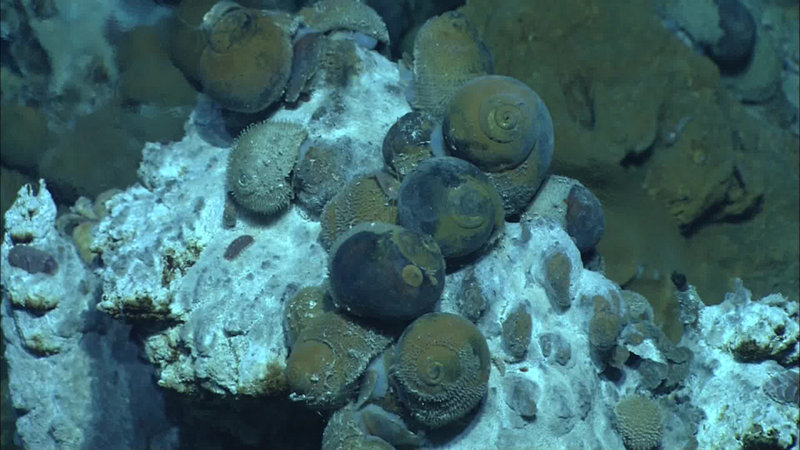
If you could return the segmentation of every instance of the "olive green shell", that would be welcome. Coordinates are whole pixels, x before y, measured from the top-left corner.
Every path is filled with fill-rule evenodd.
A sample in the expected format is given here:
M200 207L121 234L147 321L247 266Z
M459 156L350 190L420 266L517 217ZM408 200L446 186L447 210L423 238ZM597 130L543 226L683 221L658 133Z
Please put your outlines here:
M420 29L415 37L413 49L413 97L409 100L413 108L430 113L438 120L442 117L453 94L469 80L493 72L493 64L490 52L479 38L476 30L460 12L449 12L430 18Z
M415 231L431 235L438 244L444 256L448 259L472 256L487 245L493 237L497 236L504 227L504 219L502 200L486 176L475 166L464 160L451 157L433 157L422 162L401 183L398 199L398 224Z
M433 309L444 288L444 260L439 248L430 236L414 232L396 225L381 223L366 223L358 225L341 237L332 248L329 266L329 282L332 295L336 306L357 316L376 319L398 321L410 321Z
M443 131L447 152L451 155L470 161L484 171L498 172L517 167L525 160L540 142L542 135L553 134L547 127L549 115L545 106L537 94L529 87L515 78L496 75L491 75L473 79L457 91L449 105L443 124Z
M390 44L389 30L379 14L364 2L357 0L321 0L315 2L310 6L303 8L298 12L298 16L311 28L321 33L336 30L348 30L362 33L373 38L387 46Z
M487 392L490 367L490 354L486 340L474 324L458 315L446 313L430 313L419 318L407 327L393 351L390 372L391 379L401 400L413 418L429 428L437 428L463 417L476 407Z
M552 161L554 143L552 119L545 105L536 93L523 83L511 77L489 75L472 80L456 93L443 120L442 130L446 153L469 161L485 171L501 197L506 219L515 219L524 212L542 183Z
M396 195L392 191L397 189L391 185L398 183L387 174L383 173L376 173L357 178L346 185L342 190L332 197L323 209L320 220L321 224L321 243L328 250L339 237L357 224L371 222L395 223L397 216Z
M307 329L314 320L332 308L332 303L325 288L321 286L314 286L310 287L306 287L297 292L286 304L284 312L284 327L288 346L293 346L295 342L303 330Z
M292 45L290 35L273 16L254 9L243 8L230 2L221 2L224 8L212 9L204 18L203 28L206 38L206 46L200 58L200 77L204 92L227 109L243 112L253 112L260 111L279 99L289 78L292 62Z
M532 326L532 318L530 313L524 305L520 304L502 321L502 340L505 350L514 361L519 361L523 359L526 353L531 340Z
M226 175L227 187L236 203L254 212L268 215L273 214L287 207L295 195L291 178L301 146L308 134L303 126L295 123L266 121L248 127L237 139L230 153Z
M321 450L394 450L395 447L382 439L376 436L369 434L365 427L361 412L352 405L349 405L337 411L330 417L323 433L322 439Z
M390 341L387 337L333 312L326 312L317 317L300 334L291 350L287 363L286 375L293 397L304 402L311 408L328 410L338 408L344 405L357 389L357 381L368 366L369 361L389 345Z

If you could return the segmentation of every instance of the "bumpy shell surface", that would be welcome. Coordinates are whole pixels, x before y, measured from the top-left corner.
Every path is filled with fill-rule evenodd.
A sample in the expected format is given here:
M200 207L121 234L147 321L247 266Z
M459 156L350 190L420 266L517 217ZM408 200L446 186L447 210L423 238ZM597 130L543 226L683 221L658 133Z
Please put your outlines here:
M490 367L490 353L485 339L475 325L458 315L446 313L430 313L421 317L406 328L393 353L390 375L401 400L415 419L428 427L435 428L443 426L466 415L478 404L487 392Z
M266 108L281 96L290 74L292 62L292 46L289 34L274 17L256 10L244 8L229 2L221 2L227 6L209 12L203 22L207 45L200 59L200 77L205 92L227 109L243 112L255 112Z
M439 245L445 258L459 258L474 254L488 243L491 238L497 235L503 228L503 209L500 197L485 175L476 167L467 161L452 157L433 157L422 162L402 182L398 197L398 224L420 233L430 234Z
M485 171L498 172L516 167L526 160L536 146L546 142L546 136L552 133L549 114L544 104L536 93L529 87L515 78L496 75L490 75L471 80L456 93L449 105L443 124L443 132L446 145L446 150L449 154L469 161Z
M437 118L441 118L445 111L448 103L455 92L469 80L493 72L493 65L491 55L484 44L478 37L477 32L461 13L449 12L438 16L430 18L420 29L415 39L413 51L414 60L413 65L413 98L409 99L413 107L430 113Z
M238 137L229 157L227 172L227 185L236 203L252 211L263 214L273 214L288 206L293 196L291 176L301 145L308 135L303 125L284 122L270 122L266 121L249 127Z
M658 448L661 443L664 429L660 411L657 403L651 399L638 395L631 395L621 399L615 408L615 426L622 436L626 449L637 450L648 450Z
M401 116L389 130L383 140L382 151L386 166L401 179L413 170L420 162L433 156L433 151L431 145L431 135L435 127L435 123L429 115L419 111L414 111Z
M331 250L332 255L329 266L329 281L335 304L350 313L363 317L386 320L405 321L412 320L433 309L444 288L444 261L438 246L429 236L417 233L395 225L380 223L369 223L356 226L340 238Z
M310 324L320 316L329 310L331 306L329 297L326 288L319 286L313 286L302 289L293 296L286 305L284 312L284 327L288 345L293 346L299 335L310 326Z
M323 209L321 217L321 243L328 250L338 238L357 224L371 222L396 223L397 211L396 201L387 192L382 182L388 174L371 174L356 179L349 183L328 202ZM392 183L391 178L387 183Z
M388 29L378 13L366 4L356 0L321 0L308 7L304 8L298 13L305 23L316 31L323 33L334 30L348 30L365 34L388 46L390 42Z
M357 381L368 365L369 361L389 345L390 341L387 337L335 313L327 312L314 319L300 335L292 348L287 364L287 379L294 396L311 407L317 409L333 409L343 406L356 389Z

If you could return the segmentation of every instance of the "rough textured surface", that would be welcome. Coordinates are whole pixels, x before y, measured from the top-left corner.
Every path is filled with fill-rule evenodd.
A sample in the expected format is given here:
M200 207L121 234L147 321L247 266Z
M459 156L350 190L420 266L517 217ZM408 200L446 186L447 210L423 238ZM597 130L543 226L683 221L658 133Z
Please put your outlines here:
M95 310L99 292L99 279L86 269L73 245L55 230L55 205L43 181L35 194L31 186L23 187L15 204L6 216L7 231L3 236L0 270L3 289L2 308L2 328L6 346L5 358L10 362L9 381L10 400L17 413L16 429L20 443L27 448L45 449L78 448L144 447L149 441L170 449L176 442L166 418L162 395L151 381L153 367L138 358L140 347L128 339L131 327L112 320ZM13 242L21 237L54 256L60 268L54 275L27 272L8 263L8 255L15 246ZM51 303L51 307L41 308L42 303Z
M413 56L413 94L409 101L415 108L429 113L440 119L446 111L449 100L462 85L476 77L493 73L492 59L483 42L479 40L473 25L461 13L450 12L429 19L420 29L414 41Z
M657 404L651 399L636 395L623 398L617 405L615 411L616 426L622 435L626 448L630 450L650 450L659 446L663 435L663 426L660 411Z
M307 133L301 125L289 122L265 121L248 127L237 139L228 159L227 174L227 188L237 203L252 211L268 215L274 214L287 207L294 196L294 188L292 176L300 151L300 147L307 137Z
M29 413L18 421L31 439L51 439L51 420L74 417L86 421L94 397L81 394L80 383L98 380L95 373L116 373L120 380L133 373L117 359L97 360L97 372L65 382L62 369L43 370L36 364L57 362L73 354L72 343L96 341L120 349L106 342L120 335L144 344L146 357L154 364L158 383L191 408L192 425L183 430L205 435L208 423L222 428L228 437L256 447L270 425L314 427L314 419L286 401L284 363L287 352L283 327L284 303L303 287L321 284L328 257L316 241L320 229L294 206L269 222L245 215L233 229L222 229L226 149L204 143L193 121L182 143L148 145L140 171L142 185L129 188L109 201L110 213L99 225L95 246L105 263L97 271L102 311L149 326L136 329L137 334L91 333L95 320L114 328L118 322L88 314L99 299L85 297L74 283L93 275L74 255L62 260L57 248L40 247L56 256L61 272L72 274L61 287L58 307L40 317L14 306L4 292L29 288L25 278L11 279L10 267L3 267L3 326L14 327L7 352L12 369L13 405L30 412L27 400L48 409L54 404L65 406L59 415ZM722 442L727 448L771 438L780 443L796 442L797 405L782 401L795 395L779 381L797 372L781 366L797 354L789 323L797 320L796 302L775 295L756 303L740 293L719 307L703 307L691 284L684 293L695 302L697 321L676 347L639 307L629 308L618 286L600 273L585 269L576 246L560 223L535 215L507 225L496 245L468 269L448 274L438 312L468 311L495 356L503 354L502 320L523 304L531 313L531 341L526 357L514 363L492 358L486 394L472 413L429 447L463 449L480 447L513 448L534 438L542 448L622 448L623 442L611 423L618 399L661 383L650 392L665 412L663 448L685 448L695 434L700 449ZM312 139L353 153L352 165L342 169L344 179L381 166L380 142L391 124L409 109L399 96L396 67L381 57L359 50L361 69L342 91L318 91L296 109L276 111L277 118L305 124ZM622 327L612 352L622 348L642 362L609 368L591 359L590 323L598 296L618 308ZM54 233L55 208L51 203L34 211L24 203L5 218L19 223L5 238L34 245ZM762 329L753 340L768 358L743 362L734 351L742 341L718 330L720 323L742 324L741 332L758 333L747 325L751 315L773 325L787 324L782 332ZM569 309L554 309L545 286L547 256L557 252L569 259ZM44 323L58 326L56 355L33 357L22 339ZM138 388L102 393L105 418L128 413L131 400L119 396L147 391ZM254 243L231 262L223 258L229 242L244 233L254 236ZM511 378L540 389L526 391L537 406L534 420L531 403L506 403L518 385ZM42 396L39 374L57 374L44 383L60 393ZM126 415L124 425L101 428L125 432L135 420ZM779 334L783 337L778 346L761 345ZM16 380L38 380L24 388L13 384ZM61 315L79 314L79 319L60 321ZM157 413L146 414L166 424ZM147 374L129 379L149 380ZM29 341L37 349L38 337Z
M446 313L429 313L418 318L407 327L391 354L390 375L400 399L415 420L430 428L439 428L463 417L479 404L488 389L489 372L491 367L489 350L485 338L475 325L458 315Z
M700 447L713 446L736 447L742 445L742 439L747 435L772 439L783 449L798 441L796 424L800 418L797 403L788 404L774 398L769 386L776 377L796 377L797 372L783 367L770 358L747 363L739 362L735 352L744 337L765 344L775 337L775 325L782 324L786 326L778 345L786 349L784 355L797 363L798 347L798 305L796 300L789 300L780 295L771 295L757 301L752 299L750 291L740 285L737 290L727 295L725 301L718 305L702 308L697 326L688 330L682 342L693 350L696 356L692 364L692 373L683 392L691 392L693 404L704 412L706 419L700 422L697 440ZM752 433L756 427L760 431ZM766 349L774 348L767 344Z
M304 284L317 284L325 272L326 254L317 241L320 224L303 219L300 209L293 208L271 221L268 227L255 218L245 217L232 229L222 229L222 214L224 207L226 149L214 147L200 140L193 127L184 141L166 148L153 143L144 149L145 160L139 171L145 186L134 187L112 199L112 213L100 226L95 246L103 251L103 299L99 308L115 317L179 320L178 324L145 338L148 357L159 369L159 384L181 392L208 391L218 394L266 394L272 385L265 369L272 361L282 367L287 354L281 329L282 303ZM354 165L345 176L381 163L381 154L366 151L407 108L400 96L386 95L380 105L371 100L372 107L386 112L369 123L360 122L365 104L357 98L377 98L374 93L396 78L396 68L379 56L364 52L363 66L370 67L338 98L320 90L298 109L281 111L272 118L305 124L312 142L342 147L345 141L354 156ZM223 259L227 244L243 233L253 235L255 242L232 262ZM353 124L349 130L338 126L340 122Z
M553 118L557 146L551 171L581 180L602 201L606 219L606 234L599 245L610 278L621 284L636 276L642 280L634 287L654 302L657 322L673 316L676 309L667 275L677 268L688 275L702 297L711 303L721 302L732 278L739 277L759 296L778 291L796 296L798 292L798 172L797 138L778 126L783 122L779 113L752 115L722 86L716 65L684 44L657 19L651 2L623 1L601 6L587 0L561 1L556 9L548 1L497 1L475 0L462 9L493 53L497 72L516 77L533 88L544 100ZM773 35L784 57L786 85L797 87L797 4L742 1L753 13L762 35ZM701 2L677 1L693 8L687 16L700 21L703 30L714 31L717 21L696 10ZM695 224L691 241L684 238L674 220ZM755 106L766 111L780 110L779 100ZM670 337L678 339L681 333L668 321ZM747 264L740 264L742 254L751 255ZM748 207L761 204L755 217ZM796 102L796 92L783 101ZM641 189L646 177L649 189Z
M308 7L302 9L299 14L312 29L323 33L334 30L347 30L362 33L388 46L390 42L388 30L380 16L370 7L358 0L321 0Z

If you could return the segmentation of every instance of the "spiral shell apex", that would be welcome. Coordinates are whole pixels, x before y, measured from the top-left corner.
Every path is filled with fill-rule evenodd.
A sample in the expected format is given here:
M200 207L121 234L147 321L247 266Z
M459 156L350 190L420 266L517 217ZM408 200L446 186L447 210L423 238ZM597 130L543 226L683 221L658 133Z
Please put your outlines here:
M332 312L326 312L311 321L307 328L302 331L293 346L287 362L287 381L295 397L305 402L309 407L321 410L338 408L344 405L349 397L357 391L357 381L368 365L370 360L386 348L390 342L388 338L374 330Z
M519 80L510 77L495 75L490 75L477 78L464 85L454 96L449 105L443 124L443 132L448 153L471 162L483 170L490 172L504 171L518 166L526 160L540 140L542 133L548 133L549 114L539 96L530 88Z
M419 318L406 328L394 351L390 371L393 382L401 400L415 419L431 428L438 428L467 415L481 400L487 392L490 367L490 354L485 338L474 324L458 315L446 313L430 313Z

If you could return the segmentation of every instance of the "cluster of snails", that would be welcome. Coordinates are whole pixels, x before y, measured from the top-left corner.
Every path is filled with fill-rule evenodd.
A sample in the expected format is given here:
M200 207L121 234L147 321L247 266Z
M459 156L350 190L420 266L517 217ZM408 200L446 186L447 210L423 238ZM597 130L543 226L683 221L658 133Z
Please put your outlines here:
M399 119L386 135L383 147L386 170L358 177L332 196L319 215L322 226L321 240L330 253L328 278L324 288L315 288L317 313L304 315L314 317L293 345L286 367L293 397L317 409L338 410L330 420L323 439L325 449L349 444L389 449L383 445L420 445L423 430L442 427L461 419L475 409L487 392L490 360L486 339L472 322L458 315L433 312L444 288L446 270L453 270L475 260L488 250L502 232L506 216L521 214L544 178L552 156L553 132L549 113L540 98L522 82L509 77L485 75L470 80L467 74L459 74L464 85L447 95L446 104L432 102L445 114L438 118L433 111L419 108ZM305 293L290 301L287 328L296 329L296 311L309 311ZM433 29L451 27L461 16L450 14L429 20ZM438 83L435 71L427 70L424 77L427 87ZM417 91L416 104L425 105L423 89ZM438 132L441 145L432 144Z
M325 34L335 30L346 29L358 34L373 44L388 43L388 30L376 12L358 0L323 0L310 7L303 8L295 15L282 12L247 8L233 1L223 0L215 4L204 16L200 27L205 43L198 64L198 77L204 93L229 110L247 113L253 113L266 109L283 97L290 102L296 101L300 93L304 91L320 65L324 65L329 49Z
M232 150L228 168L228 188L238 205L259 214L272 215L284 209L297 195L298 203L321 222L320 240L329 253L327 281L322 285L303 289L288 302L284 315L289 352L286 371L292 398L320 411L335 411L323 436L323 448L387 448L422 445L424 430L447 426L473 412L488 390L490 356L486 339L471 321L458 315L434 312L444 289L446 271L454 271L484 255L503 232L505 220L519 217L528 208L547 173L553 154L553 124L544 102L530 87L511 77L492 75L491 57L472 26L459 13L447 13L429 20L420 30L414 48L413 84L408 92L413 111L401 117L388 131L382 146L385 170L361 175L343 186L334 167L348 161L338 150L312 143L301 152L307 136L302 126L268 121L246 129ZM203 78L206 91L230 109L256 111L275 101L296 73L306 73L307 60L292 65L291 27L275 16L260 14L224 2L207 14L208 47L202 61L208 68ZM268 60L278 63L279 71L264 73L258 87L248 83L258 64ZM572 215L579 224L593 204L576 195ZM224 67L216 67L237 51L260 57ZM441 69L442 49L458 48L458 57ZM348 0L330 0L320 9L331 8ZM520 336L525 334L524 321L519 321ZM295 52L307 44L295 43ZM315 20L307 10L306 22Z

